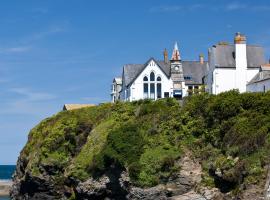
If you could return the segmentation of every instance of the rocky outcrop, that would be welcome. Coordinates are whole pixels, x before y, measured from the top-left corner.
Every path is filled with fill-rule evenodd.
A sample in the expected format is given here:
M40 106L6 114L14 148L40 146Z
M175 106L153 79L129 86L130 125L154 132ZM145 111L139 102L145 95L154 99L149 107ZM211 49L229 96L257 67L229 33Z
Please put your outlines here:
M0 197L3 196L9 196L9 192L11 188L12 182L10 181L0 181Z
M193 159L191 153L188 152L177 164L181 170L169 179L166 183L160 184L154 187L146 188L135 187L131 182L127 171L119 166L115 165L110 166L106 172L101 176L97 178L92 177L83 182L76 180L72 180L66 179L64 187L55 185L50 175L51 171L49 167L41 167L43 171L42 176L36 177L29 173L24 171L25 167L25 160L19 159L14 177L14 183L11 190L11 198L17 200L64 199L69 199L72 197L83 200L92 199L98 200L107 199L112 199L123 200L127 199L138 200L144 199L151 200L226 200L234 199L241 200L256 200L263 199L263 187L254 185L246 186L245 191L235 198L231 193L222 194L217 188L209 188L200 186L202 171L201 166L199 162ZM266 185L265 199L269 198L269 176Z
M127 171L119 166L113 165L101 176L97 178L92 177L83 182L75 180L66 180L65 187L60 187L54 184L54 180L52 179L50 167L39 166L43 172L43 174L37 177L25 171L25 168L27 161L21 158L18 160L16 172L14 176L14 183L11 192L12 199L20 200L21 199L69 199L72 195L77 199L105 199L103 198L112 199L140 199L157 200L181 198L195 194L200 196L202 196L194 192L194 189L201 180L201 172L202 174L201 166L197 161L193 160L191 154L187 153L177 164L181 170L164 183L151 188L140 188L133 185L130 181Z

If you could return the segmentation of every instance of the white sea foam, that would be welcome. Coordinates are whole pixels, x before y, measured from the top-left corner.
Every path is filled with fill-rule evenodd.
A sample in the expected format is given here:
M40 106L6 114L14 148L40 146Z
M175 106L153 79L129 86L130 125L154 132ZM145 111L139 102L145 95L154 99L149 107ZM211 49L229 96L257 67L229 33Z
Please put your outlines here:
M9 183L13 181L10 179L0 179L0 183Z

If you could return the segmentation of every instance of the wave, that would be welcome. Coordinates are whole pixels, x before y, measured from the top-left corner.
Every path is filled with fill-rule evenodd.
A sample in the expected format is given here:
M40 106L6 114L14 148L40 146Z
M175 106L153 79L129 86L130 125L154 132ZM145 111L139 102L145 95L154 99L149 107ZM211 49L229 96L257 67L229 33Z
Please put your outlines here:
M13 181L10 179L0 179L0 183L9 183Z

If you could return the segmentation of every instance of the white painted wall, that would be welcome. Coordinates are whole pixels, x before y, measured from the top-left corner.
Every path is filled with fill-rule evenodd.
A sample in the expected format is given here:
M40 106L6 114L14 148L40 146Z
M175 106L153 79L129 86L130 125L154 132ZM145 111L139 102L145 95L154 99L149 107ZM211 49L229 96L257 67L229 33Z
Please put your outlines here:
M130 96L131 97L125 100L130 101L132 101L139 100L144 98L143 87L143 83L144 83L143 79L146 75L148 77L148 81L150 84L150 73L153 72L155 73L155 81L157 77L160 76L162 81L161 80L162 85L161 90L161 98L164 98L164 92L169 92L170 96L171 95L172 89L173 83L172 85L172 80L167 78L167 77L156 63L152 60L149 63L133 83L130 87L131 89ZM157 99L157 88L155 84L155 89L156 89L155 94L155 99ZM150 86L148 89L149 95L150 97ZM153 82L156 84L158 82Z
M236 70L235 69L225 68L215 68L212 75L213 76L212 93L214 94L218 94L222 92L228 91L233 89L237 89L235 79L236 74Z
M250 92L264 92L264 88L265 86L265 91L269 91L270 89L270 79L265 80L254 83L250 84L247 85L247 91Z
M247 77L247 61L246 48L246 44L235 44L235 62L236 66L235 79L235 88L239 90L239 92L246 92Z

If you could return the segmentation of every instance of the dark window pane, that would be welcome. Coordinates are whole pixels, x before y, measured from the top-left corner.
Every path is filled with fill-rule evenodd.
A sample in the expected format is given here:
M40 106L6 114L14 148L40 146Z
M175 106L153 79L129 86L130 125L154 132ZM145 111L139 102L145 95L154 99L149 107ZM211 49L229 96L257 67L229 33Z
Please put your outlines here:
M157 81L161 81L161 77L157 77Z
M151 99L155 99L155 85L156 84L152 83L150 85L150 97Z
M144 81L148 81L148 78L145 76L143 80Z
M148 84L146 83L142 84L144 85L144 98L148 98Z
M155 81L155 75L152 71L150 74L150 81Z
M164 92L164 97L167 98L169 97L169 92Z
M161 93L162 95L161 90L161 83L158 83L157 86L157 98L161 98Z

